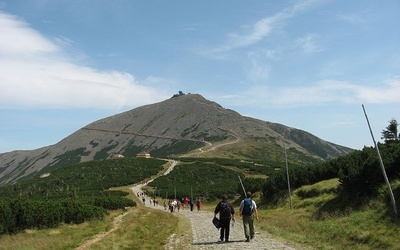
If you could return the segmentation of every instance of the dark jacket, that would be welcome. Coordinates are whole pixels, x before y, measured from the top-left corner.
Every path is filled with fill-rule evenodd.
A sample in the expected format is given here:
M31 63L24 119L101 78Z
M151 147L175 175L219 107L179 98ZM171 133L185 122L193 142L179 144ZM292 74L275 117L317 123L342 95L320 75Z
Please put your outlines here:
M226 201L222 201L218 203L214 211L214 214L216 214L220 213L220 220L228 219L230 220L232 216L235 212L233 207L232 204ZM226 203L230 209L230 214L226 216L225 215L221 213L221 208L222 210L223 204L221 203Z

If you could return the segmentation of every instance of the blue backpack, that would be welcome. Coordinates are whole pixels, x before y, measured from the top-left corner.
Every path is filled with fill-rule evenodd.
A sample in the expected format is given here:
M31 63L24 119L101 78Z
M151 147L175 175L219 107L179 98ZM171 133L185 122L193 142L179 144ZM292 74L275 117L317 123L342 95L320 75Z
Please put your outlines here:
M242 215L244 215L248 216L252 215L253 211L253 204L251 199L250 198L246 198L245 197L242 211Z

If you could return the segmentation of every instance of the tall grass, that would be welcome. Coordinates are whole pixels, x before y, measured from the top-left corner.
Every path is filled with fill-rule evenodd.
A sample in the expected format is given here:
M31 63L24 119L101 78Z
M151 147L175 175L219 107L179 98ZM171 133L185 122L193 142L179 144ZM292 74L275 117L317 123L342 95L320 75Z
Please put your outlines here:
M258 224L259 228L267 231L277 237L279 237L303 246L311 246L317 249L400 249L400 221L391 216L391 207L386 197L380 197L367 201L361 205L352 206L351 200L356 200L356 197L350 197L340 198L339 188L339 183L337 179L332 180L324 181L311 185L301 187L293 192L293 208L290 209L287 197L275 203L275 206L264 207L267 209L260 209L260 214L262 219ZM337 204L342 202L347 202L347 204Z
M26 230L20 233L11 235L2 235L0 238L0 249L5 250L34 250L41 249L45 250L62 249L74 249L80 245L81 243L99 233L107 231L111 224L112 219L122 211L114 212L104 220L94 220L79 224L65 224L56 228L39 230Z

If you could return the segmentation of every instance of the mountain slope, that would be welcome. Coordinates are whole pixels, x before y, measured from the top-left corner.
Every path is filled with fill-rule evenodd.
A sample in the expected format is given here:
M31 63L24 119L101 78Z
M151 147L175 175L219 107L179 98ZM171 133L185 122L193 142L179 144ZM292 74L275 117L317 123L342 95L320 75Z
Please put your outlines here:
M307 132L273 123L242 116L237 112L221 107L218 103L207 100L199 94L178 95L170 99L157 103L141 107L96 121L80 129L54 145L30 151L14 151L0 155L0 185L11 183L24 176L34 173L49 172L54 169L74 163L96 159L104 159L115 153L134 157L137 153L145 151L156 157L166 157L170 155L192 155L204 157L224 157L246 159L266 159L280 161L284 158L283 143L285 137L289 160L293 162L311 162L335 157L348 153L351 149L330 143L320 139Z

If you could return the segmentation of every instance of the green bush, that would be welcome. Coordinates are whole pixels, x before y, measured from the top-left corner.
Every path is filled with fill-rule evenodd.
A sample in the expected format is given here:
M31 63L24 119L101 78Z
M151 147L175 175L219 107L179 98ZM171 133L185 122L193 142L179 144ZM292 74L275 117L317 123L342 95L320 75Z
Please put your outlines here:
M329 161L306 166L292 167L289 168L289 175L291 187L296 188L332 178L339 178L339 181L345 192L362 195L374 195L379 187L384 181L378 157L375 148L371 147L366 147L362 150L358 150L344 156ZM378 145L385 167L388 178L393 179L400 177L400 143L391 143ZM283 169L270 176L265 182L263 188L263 193L265 197L270 197L284 190L287 190L287 173Z
M337 177L339 169L338 165L331 162L335 161L328 162L317 163L313 165L309 165L293 167L289 167L289 176L290 184L292 188L297 188L302 186L312 184L324 180L326 180ZM283 190L287 190L288 188L287 174L286 169L281 169L269 177L265 182L263 188L263 195L266 197L270 197L278 193Z
M384 181L384 179L378 156L375 148L371 147L364 147L364 149L338 159L338 165L340 169L338 175L340 184L341 184L346 192L364 195L376 194L378 188ZM398 178L400 173L400 143L391 143L389 144L378 144L382 159L385 167L385 171L389 179Z
M78 224L83 222L87 220L96 219L102 219L107 213L108 212L104 209L96 206L81 202L72 200L63 200L62 204L64 208L64 222L67 223L74 223Z
M170 174L157 178L148 185L152 187L157 187L156 193L161 195L163 197L174 198L176 193L176 198L190 197L192 192L194 197L205 197L212 199L220 198L223 193L231 197L237 193L237 186L239 182L238 175L244 176L235 171L209 163L194 163L190 164L177 165L174 170Z
M0 235L6 233L12 232L16 230L16 218L14 214L12 209L10 200L6 200L4 199L5 200L0 200Z
M122 209L126 207L133 207L137 205L133 200L125 198L108 196L101 196L97 197L91 197L91 202L88 202L91 204L95 206L110 210Z
M244 188L245 188L246 192L250 191L252 193L262 191L263 185L265 183L265 179L259 178L244 178L246 179L242 180ZM244 196L244 194L243 187L240 185L242 184L238 184L237 192L242 195Z

